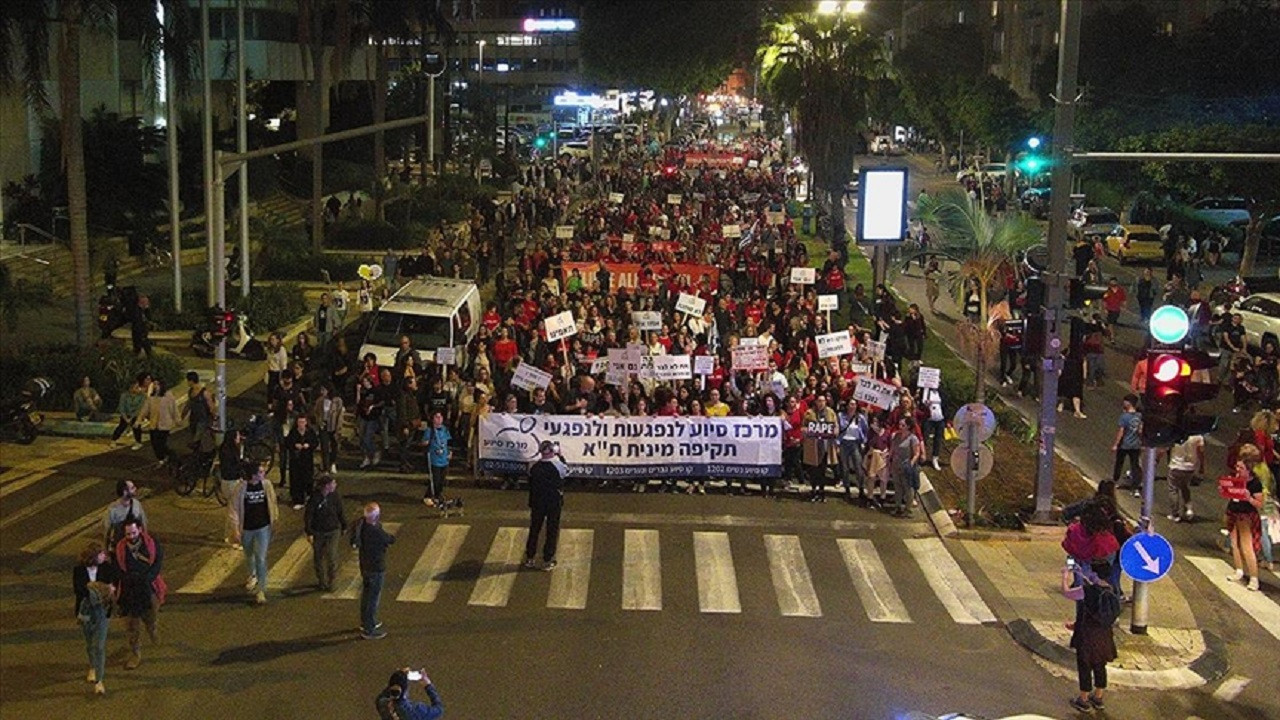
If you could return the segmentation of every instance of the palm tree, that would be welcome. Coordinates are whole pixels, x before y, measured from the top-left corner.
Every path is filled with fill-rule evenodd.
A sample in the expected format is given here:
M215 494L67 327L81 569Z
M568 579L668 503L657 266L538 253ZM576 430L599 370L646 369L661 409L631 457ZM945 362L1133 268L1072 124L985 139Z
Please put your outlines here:
M868 94L873 80L886 72L880 40L866 31L855 17L846 14L824 15L793 14L785 16L769 26L769 41L758 52L762 79L767 90L779 103L792 111L799 148L809 163L815 186L823 195L832 219L832 247L841 245L845 232L841 200L846 183L851 179L856 153L865 147L861 134L867 115Z
M965 193L952 189L935 196L923 195L918 199L917 214L920 220L935 229L936 237L929 247L930 254L939 254L958 262L958 268L948 273L946 281L962 307L970 284L976 282L979 299L979 315L976 321L966 316L960 321L958 329L962 348L971 353L975 370L975 401L985 402L986 363L998 347L999 333L989 327L988 300L990 292L1004 268L1019 261L1022 253L1041 242L1043 233L1039 225L1026 214L1015 212L1000 218L991 216Z

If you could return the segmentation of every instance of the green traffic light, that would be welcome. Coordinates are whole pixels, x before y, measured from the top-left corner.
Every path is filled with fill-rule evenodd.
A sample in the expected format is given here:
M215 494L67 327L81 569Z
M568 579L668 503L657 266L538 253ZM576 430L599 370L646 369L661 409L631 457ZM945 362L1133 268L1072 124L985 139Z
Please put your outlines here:
M1029 173L1035 173L1040 171L1044 166L1044 160L1037 156L1026 157L1022 162L1023 170Z
M540 149L546 147L547 143L547 139L543 137L539 137L535 139L535 147Z

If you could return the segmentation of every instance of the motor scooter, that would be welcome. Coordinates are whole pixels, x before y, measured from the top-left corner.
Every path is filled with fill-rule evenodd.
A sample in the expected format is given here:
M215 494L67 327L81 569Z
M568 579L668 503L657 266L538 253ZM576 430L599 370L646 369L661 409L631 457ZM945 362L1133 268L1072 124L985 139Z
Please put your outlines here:
M247 313L237 312L235 324L226 339L227 344L226 357L231 358L258 361L267 359L264 344L253 336L247 325ZM211 359L215 354L217 344L210 330L206 328L194 330L191 342L191 348L199 356Z
M0 439L8 439L24 445L34 441L45 417L38 410L37 401L47 395L52 386L52 382L39 376L28 381L17 396L4 402L0 409Z

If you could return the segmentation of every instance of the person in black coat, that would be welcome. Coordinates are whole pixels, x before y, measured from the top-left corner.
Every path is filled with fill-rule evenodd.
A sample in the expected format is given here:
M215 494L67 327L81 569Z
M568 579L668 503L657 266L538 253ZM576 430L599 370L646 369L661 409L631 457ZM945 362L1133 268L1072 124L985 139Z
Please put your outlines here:
M1107 685L1106 665L1118 657L1114 636L1114 618L1106 619L1100 611L1104 593L1115 593L1106 579L1111 576L1111 564L1105 561L1096 561L1091 564L1093 578L1084 582L1084 596L1077 604L1077 616L1069 646L1076 650L1079 695L1071 700L1071 705L1074 709L1085 712L1104 708L1103 695Z
M289 486L294 511L303 508L314 483L314 466L315 452L319 445L319 437L315 429L310 427L309 416L302 414L297 417L294 427L284 441L289 454L290 480Z
M563 488L568 469L558 454L556 444L544 440L539 447L540 459L529 468L529 505L531 513L529 533L526 545L524 567L536 568L535 557L539 535L545 522L546 534L543 549L543 570L552 570L556 565L555 559L563 501Z
M97 541L91 541L80 555L79 561L74 567L72 576L75 599L75 610L78 614L82 602L87 596L87 584L92 581L115 585L119 579L119 574L115 566L110 560L109 554L102 543Z

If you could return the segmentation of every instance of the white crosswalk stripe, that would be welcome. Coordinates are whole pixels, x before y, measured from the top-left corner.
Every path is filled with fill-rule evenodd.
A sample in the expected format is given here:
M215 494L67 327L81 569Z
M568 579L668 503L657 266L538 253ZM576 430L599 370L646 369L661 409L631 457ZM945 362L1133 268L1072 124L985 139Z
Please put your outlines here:
M38 514L46 509L54 506L95 485L105 485L106 481L97 477L87 477L72 485L45 496L26 505L17 511L4 517L0 522L0 529L7 528L16 523Z
M660 569L660 544L658 531L649 529L625 529L624 534L624 545L622 595L622 609L658 611L662 609L662 585Z
M897 623L912 623L909 613L894 587L887 571L870 539L838 538L837 543L856 591L869 619L874 622Z
M822 612L798 536L792 535L779 535L765 534L764 539L773 583L781 614L787 617L822 617Z
M695 566L700 610L705 613L742 613L741 604L728 533L722 532L694 532Z
M894 577L888 571L877 543L903 543L914 560L905 572L920 571L934 595L957 624L983 624L996 619L942 542L934 538L906 539L833 538L839 558L820 549L832 539L804 539L798 534L760 533L765 557L748 552L735 561L730 531L697 531L690 533L699 613L742 614L741 581L757 593L766 581L773 592L779 617L826 617L823 599L839 607L851 588L870 622L908 624L913 622ZM402 543L391 548L384 597L394 592L397 603L438 603L446 585L469 584L467 605L486 608L526 607L531 598L515 589L546 588L545 608L580 612L592 604L591 581L602 557L621 564L621 592L613 607L622 611L663 611L663 572L687 573L662 566L662 530L623 527L619 557L618 536L588 528L568 528L561 530L556 569L545 575L521 570L528 533L525 527L492 527L479 539L470 524L444 523L433 528L424 548L413 558ZM236 592L246 572L243 551L223 546L209 549L191 577L174 592L181 594L212 594L224 589ZM273 549L267 589L274 593L313 587L311 545L303 535ZM321 596L329 600L357 600L361 587L357 553L351 551L340 564L333 591ZM684 531L668 530L677 534L674 546L688 553ZM738 543L749 541L748 531L734 531ZM831 562L843 564L848 574L830 571ZM679 586L689 581L686 576L667 578ZM388 532L397 533L400 523L385 523ZM411 565L407 575L397 568ZM479 566L478 574L464 569Z
M506 607L523 557L525 544L529 529L521 527L502 527L498 531L491 545L479 578L476 583L468 603L473 606L496 607Z
M980 624L986 622L996 622L997 619L940 540L936 538L913 538L904 541L923 573L931 588L955 621L961 624Z
M19 472L8 471L0 486L0 499L7 497L11 494L30 486L54 474L55 470L29 470L23 469Z
M101 530L103 520L104 510L96 509L67 524L60 527L41 537L29 542L21 548L22 552L32 554L40 554L66 541L96 529ZM92 534L100 539L104 533L99 532Z
M418 602L429 603L434 602L443 583L441 577L452 565L468 533L470 525L443 524L438 526L427 546L407 578L404 585L396 599L402 602Z
M594 535L594 531L589 529L567 529L560 532L557 550L557 566L553 572L546 607L558 609L585 609L588 596Z
M1241 582L1228 578L1234 575L1234 568L1223 559L1188 555L1187 560L1221 591L1248 614L1276 639L1280 639L1280 605L1260 592L1248 590Z

